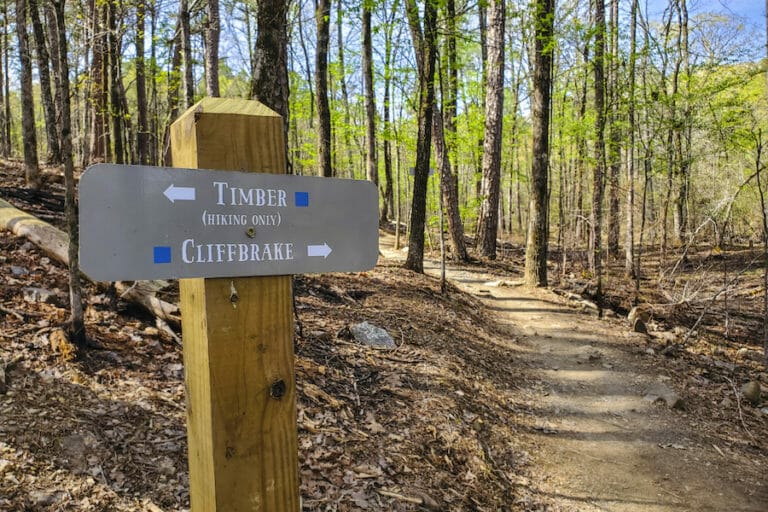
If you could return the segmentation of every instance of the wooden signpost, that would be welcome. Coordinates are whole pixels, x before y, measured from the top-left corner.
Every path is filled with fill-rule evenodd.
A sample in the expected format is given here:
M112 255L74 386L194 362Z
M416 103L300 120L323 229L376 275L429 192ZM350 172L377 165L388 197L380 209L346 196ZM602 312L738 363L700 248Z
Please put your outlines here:
M282 118L256 101L208 98L191 107L171 127L171 158L176 169L102 165L87 169L80 182L80 243L82 271L99 280L179 278L186 391L190 498L193 512L297 512L300 507L297 435L296 389L294 376L292 279L290 273L367 270L374 266L377 258L377 190L371 182L300 177L255 176L246 172L285 174L286 168Z
M191 506L195 512L278 511L298 511L300 506L293 346L292 281L290 276L180 280L182 323L187 399L187 418ZM179 167L286 173L282 118L256 101L210 98L192 107L171 126L172 165Z

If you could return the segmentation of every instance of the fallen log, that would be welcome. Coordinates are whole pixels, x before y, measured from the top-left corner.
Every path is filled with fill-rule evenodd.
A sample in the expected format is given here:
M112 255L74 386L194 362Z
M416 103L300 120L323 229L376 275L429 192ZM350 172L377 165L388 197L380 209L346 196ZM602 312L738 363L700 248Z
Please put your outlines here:
M55 227L15 207L0 198L0 227L7 229L16 235L25 238L37 246L49 256L66 265L69 263L68 250L69 238L67 234ZM115 288L123 299L139 306L158 318L177 328L180 326L180 312L178 306L161 300L156 296L156 292L168 285L165 281L140 281L133 284L121 282L115 283ZM107 288L107 283L94 283L101 288Z

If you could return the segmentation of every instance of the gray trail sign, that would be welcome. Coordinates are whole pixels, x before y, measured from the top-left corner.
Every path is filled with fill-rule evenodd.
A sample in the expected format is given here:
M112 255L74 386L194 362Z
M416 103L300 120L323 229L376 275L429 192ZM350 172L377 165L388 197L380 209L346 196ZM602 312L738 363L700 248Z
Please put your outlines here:
M100 164L88 168L82 176L79 187L80 231L80 263L82 271L94 280L107 281L174 278L256 276L369 270L375 265L378 255L378 211L376 186L368 181L225 171Z

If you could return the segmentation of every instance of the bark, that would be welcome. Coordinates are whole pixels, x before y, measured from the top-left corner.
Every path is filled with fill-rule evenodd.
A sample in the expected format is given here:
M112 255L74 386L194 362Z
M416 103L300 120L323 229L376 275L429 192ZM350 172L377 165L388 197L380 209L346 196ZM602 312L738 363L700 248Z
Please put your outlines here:
M501 148L503 117L504 48L505 0L491 0L488 5L488 48L489 52L487 70L485 138L484 136L482 167L482 202L479 219L478 242L480 255L495 260L499 216L498 212L501 170Z
M635 190L635 95L637 32L637 22L638 0L632 0L630 18L630 37L628 111L628 131L629 129L627 168L627 192L626 215L625 256L625 272L627 276L637 278L634 260L634 228Z
M343 28L344 24L343 15L342 0L338 0L336 14L337 41L338 45L337 54L338 62L340 70L339 83L340 81L341 96L344 109L344 124L343 135L345 147L346 161L342 167L346 170L345 175L354 178L354 172L352 168L352 144L350 135L351 117L349 98L346 79L346 67L344 57L345 53L344 49ZM392 30L391 25L387 25L386 30L390 35ZM394 0L396 5L398 0Z
M89 20L92 38L90 77L89 106L92 113L90 118L91 124L89 148L86 162L102 162L107 160L108 137L107 124L107 90L108 86L107 69L107 30L103 23L107 6L95 0L89 0Z
M205 25L204 35L205 43L205 64L206 94L210 97L220 97L219 74L219 51L220 29L219 0L207 0L207 19Z
M9 72L9 54L8 15L7 2L2 2L2 9L4 23L2 27L2 38L0 42L2 46L2 65L0 65L0 156L7 157L10 155L11 144L10 141L10 125L11 121L10 111Z
M429 172L433 114L435 93L434 88L434 79L436 60L436 52L437 11L436 0L426 0L424 8L424 23L423 38L419 36L420 24L415 0L406 0L406 11L416 54L420 56L423 65L419 67L419 97L417 146L411 212L408 254L404 268L423 274L423 263L426 209L426 197Z
M330 37L330 0L318 0L315 14L317 33L317 46L315 56L315 75L317 98L318 124L318 166L319 176L330 177L334 175L331 163L331 128L330 109L328 93L328 53Z
M593 171L593 195L592 202L590 247L591 265L596 277L597 285L596 299L600 315L602 311L602 237L604 182L606 164L605 141L605 87L604 64L605 36L605 23L604 0L596 0L595 6L594 96L596 116L595 123L596 138L595 147L595 161Z
M135 45L136 51L135 65L136 69L136 90L137 112L138 118L137 123L137 151L138 161L140 165L147 165L150 161L149 139L148 112L146 82L146 71L144 54L145 50L144 40L146 23L145 24L146 6L143 0L139 0L137 6L136 17L137 21Z
M620 188L621 156L621 132L619 126L620 121L619 117L618 64L618 0L611 0L609 21L610 29L610 52L607 59L608 63L608 82L607 86L608 98L609 127L608 148L609 194L608 223L608 254L613 258L619 258L620 224L619 214L620 208L619 192Z
M72 149L69 74L65 20L64 0L52 0L55 9L59 53L55 61L55 69L60 86L57 92L62 109L61 116L61 144L65 184L65 206L68 236L68 251L70 314L68 332L70 340L81 348L85 345L86 337L84 318L84 312L79 269L79 237L75 188L74 167Z
M119 37L117 27L117 4L115 0L108 2L107 9L108 40L109 56L109 73L110 107L112 126L111 138L113 143L113 158L115 163L120 164L125 163L124 118L124 112L122 107L123 99L121 95L121 75L120 68L122 61Z
M393 20L389 18L385 31L384 70L383 124L384 125L383 148L385 183L383 198L383 203L381 208L380 219L381 223L386 223L394 217L394 201L391 138L391 102L392 74L391 70L392 62L392 32Z
M184 93L184 109L188 108L194 104L194 83L193 70L194 64L192 56L190 16L188 0L181 0L179 6L179 18L180 38L181 56L183 57L184 69L182 82Z
M549 230L548 211L549 137L549 125L551 101L552 51L554 8L554 0L537 0L535 7L534 75L533 79L532 112L533 149L532 176L528 237L526 246L525 283L531 286L547 286L547 263Z
M289 92L287 47L288 43L287 20L287 10L288 0L262 0L259 4L257 19L257 35L255 51L255 68L253 72L250 95L282 116L284 129L284 140L288 141L289 113L288 106ZM286 144L286 162L290 165Z
M18 46L20 62L20 74L22 117L22 132L24 155L26 186L32 189L39 189L41 185L41 178L39 170L35 124L32 82L32 71L27 32L27 0L16 0L16 25L18 40Z
M38 72L41 93L40 97L45 121L47 148L47 162L51 164L61 164L61 154L58 131L56 125L56 113L51 89L50 64L51 60L49 54L37 0L28 0L29 15L32 23L36 51Z
M378 161L376 137L376 125L375 121L376 111L374 89L373 58L371 18L371 0L363 0L362 13L362 59L365 96L366 126L366 169L367 179L378 185ZM386 214L379 217L382 222L386 220Z

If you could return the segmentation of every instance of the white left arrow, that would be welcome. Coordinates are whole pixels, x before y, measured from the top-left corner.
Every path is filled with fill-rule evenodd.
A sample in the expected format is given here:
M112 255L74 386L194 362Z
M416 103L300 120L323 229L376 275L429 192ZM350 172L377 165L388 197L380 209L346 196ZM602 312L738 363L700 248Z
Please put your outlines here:
M331 247L326 243L322 245L307 245L307 255L310 257L322 257L326 258L332 251Z
M178 200L194 201L196 197L196 189L192 187L177 187L172 184L164 191L164 194L172 203Z

